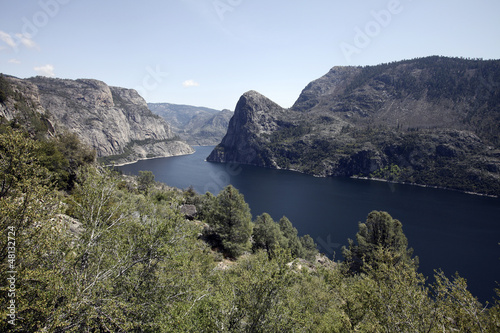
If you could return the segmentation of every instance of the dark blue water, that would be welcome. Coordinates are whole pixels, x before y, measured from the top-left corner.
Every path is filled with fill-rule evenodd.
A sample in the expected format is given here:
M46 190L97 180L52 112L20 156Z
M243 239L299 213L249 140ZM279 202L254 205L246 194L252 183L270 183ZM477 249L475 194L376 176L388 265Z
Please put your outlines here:
M290 219L301 235L310 234L315 240L321 252L341 260L341 247L347 244L348 237L354 239L358 228L358 222L363 221L371 210L384 210L401 221L410 245L420 259L420 271L429 277L433 276L434 269L442 268L449 277L457 271L467 279L472 293L483 302L492 300L494 289L498 287L495 281L500 281L500 199L477 196L453 191L371 181L341 178L318 178L291 171L275 170L242 165L210 163L204 161L214 147L196 147L196 153L192 155L143 161L120 167L123 172L137 174L139 170L151 170L155 175L155 179L171 186L185 189L192 185L198 193L210 192L217 194L224 186L231 184L244 194L254 217L266 211L276 220L285 215Z

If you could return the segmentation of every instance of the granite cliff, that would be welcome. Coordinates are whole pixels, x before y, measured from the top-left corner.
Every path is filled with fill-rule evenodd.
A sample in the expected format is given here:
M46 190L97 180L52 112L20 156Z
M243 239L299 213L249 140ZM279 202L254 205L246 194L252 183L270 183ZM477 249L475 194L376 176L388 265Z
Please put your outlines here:
M25 121L37 123L41 121L50 124L49 128L55 133L67 130L77 134L82 142L96 150L97 156L108 162L125 163L147 158L172 156L192 153L194 149L176 136L167 122L149 110L145 101L135 90L109 86L99 80L84 79L72 80L37 77L26 79L20 79L8 76L3 76L5 96L0 104L0 116L8 120L23 117Z
M500 61L466 60L457 58L429 57L367 67L334 67L324 76L307 85L291 109L285 109L254 91L247 92L239 100L225 136L221 142L208 157L209 161L242 163L274 168L295 170L319 176L357 176L443 187L500 196Z

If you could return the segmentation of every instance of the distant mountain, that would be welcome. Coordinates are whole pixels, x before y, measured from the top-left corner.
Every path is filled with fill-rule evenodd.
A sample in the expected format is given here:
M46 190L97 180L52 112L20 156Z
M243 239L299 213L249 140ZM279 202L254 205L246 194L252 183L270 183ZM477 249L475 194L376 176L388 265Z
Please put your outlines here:
M181 105L166 103L148 103L148 106L152 112L162 117L172 125L173 129L182 139L187 141L190 145L217 145L222 139L226 132L229 121L234 112L227 110L220 111L208 108L185 105Z
M469 60L443 57L430 57L366 67L334 67L324 76L307 85L291 109L285 109L254 91L247 92L239 100L225 136L207 159L211 161L243 163L275 168L290 169L321 176L358 176L444 187L496 195L500 195L500 61Z
M193 149L174 134L170 125L160 117L155 115L149 110L145 101L135 90L108 86L103 82L89 79L67 80L42 77L23 79L1 75L0 80L0 118L11 120L16 119L31 126L46 126L54 133L66 130L77 134L83 142L96 150L97 156L118 163L131 162L146 158L171 156L192 153Z

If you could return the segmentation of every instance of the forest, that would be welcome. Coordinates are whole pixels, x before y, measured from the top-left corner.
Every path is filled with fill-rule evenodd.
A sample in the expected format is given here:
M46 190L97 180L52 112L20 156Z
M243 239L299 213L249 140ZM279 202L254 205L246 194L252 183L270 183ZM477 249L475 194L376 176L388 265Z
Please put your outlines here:
M14 122L3 123L0 128L0 219L2 234L0 245L1 271L0 331L7 332L494 332L500 331L500 290L490 304L482 304L468 291L466 281L457 274L449 277L437 269L434 277L424 277L418 270L418 258L408 246L402 223L386 212L372 211L359 226L359 231L343 250L344 261L336 261L319 254L312 238L307 235L299 236L291 221L284 217L275 222L268 213L253 218L249 206L236 188L229 186L216 195L196 193L193 189L177 189L155 182L152 172L142 171L138 177L124 176L97 163L94 152L80 143L77 137L68 133L43 138ZM195 208L196 214L188 217L183 207Z

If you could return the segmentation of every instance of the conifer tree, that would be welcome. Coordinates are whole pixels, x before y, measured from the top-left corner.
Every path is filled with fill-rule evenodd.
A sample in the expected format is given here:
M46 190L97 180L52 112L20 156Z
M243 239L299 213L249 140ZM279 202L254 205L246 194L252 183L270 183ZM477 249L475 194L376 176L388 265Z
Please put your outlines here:
M225 189L218 194L215 202L215 206L208 216L207 220L208 224L212 227L220 239L221 244L224 250L232 257L236 257L251 249L251 244L250 239L253 229L252 219L249 206L245 201L243 195L236 189L229 184Z
M279 222L279 226L282 233L285 238L286 242L286 247L290 249L292 256L296 258L304 256L304 250L298 236L298 232L296 228L295 228L287 217L283 216Z
M254 230L253 234L254 244L254 249L264 249L269 253L267 254L271 254L279 247L283 247L287 246L287 242L280 229L278 224L274 221L270 215L266 213L261 214L263 215L258 216L255 222Z
M408 248L408 241L402 230L402 223L398 220L393 218L386 212L373 211L369 214L365 223L359 223L359 230L356 235L357 245L350 239L348 248L344 247L343 252L344 257L351 273L358 273L363 271L363 266L367 263L376 268L376 263L374 259L374 253L379 248L388 249L395 255L398 261L413 262L416 266L417 260L411 260L413 250Z
M314 241L310 235L306 234L300 238L300 241L302 245L303 251L302 257L307 260L312 261L314 260L316 255L318 252L316 243Z

